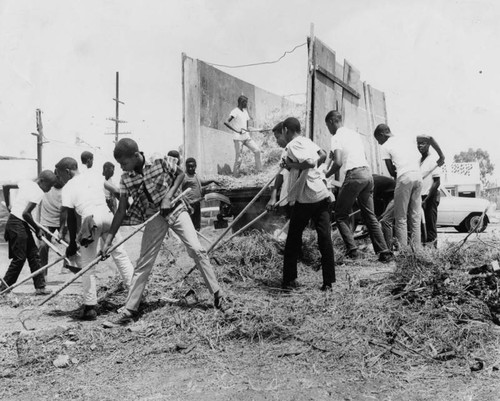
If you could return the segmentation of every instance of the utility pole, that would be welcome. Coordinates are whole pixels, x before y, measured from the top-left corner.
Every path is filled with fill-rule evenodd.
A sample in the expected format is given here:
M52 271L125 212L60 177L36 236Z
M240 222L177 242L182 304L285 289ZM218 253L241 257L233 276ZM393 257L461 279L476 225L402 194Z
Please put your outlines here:
M119 124L122 123L126 123L126 121L120 120L119 117L119 106L120 104L124 104L124 102L120 101L119 98L119 72L116 72L116 97L112 99L114 100L116 105L115 110L115 118L111 117L107 119L115 122L115 132L113 133L105 133L105 135L114 135L115 137L114 142L115 144L118 140L120 134L121 135L131 134L131 132L119 132Z
M36 109L36 121L37 133L30 133L33 135L37 137L37 175L41 174L42 168L42 163L43 165L42 158L43 148L43 144L47 142L48 141L44 141L43 128L42 120L41 115L41 111L40 109Z

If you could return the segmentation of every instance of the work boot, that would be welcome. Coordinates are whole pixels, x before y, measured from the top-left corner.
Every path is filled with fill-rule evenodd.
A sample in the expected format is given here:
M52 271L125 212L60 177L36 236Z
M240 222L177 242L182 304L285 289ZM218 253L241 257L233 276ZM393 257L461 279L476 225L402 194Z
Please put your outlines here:
M84 307L83 312L81 318L82 320L91 321L96 320L97 316L97 313L95 305L84 305Z
M323 284L321 288L320 289L321 291L326 292L331 292L332 290L332 284L330 283L328 284Z

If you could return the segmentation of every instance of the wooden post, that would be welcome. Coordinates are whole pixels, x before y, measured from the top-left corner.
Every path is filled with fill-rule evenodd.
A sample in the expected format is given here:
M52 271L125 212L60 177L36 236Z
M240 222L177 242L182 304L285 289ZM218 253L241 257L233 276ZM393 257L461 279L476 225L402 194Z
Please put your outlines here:
M307 76L306 114L305 131L305 136L310 139L314 141L313 134L313 122L312 118L313 114L313 98L314 74L315 69L313 57L314 59L314 25L312 22L310 25L310 34L309 41L308 58L307 69L308 67Z
M126 121L123 121L119 119L119 106L120 104L124 104L124 102L119 100L119 73L117 70L116 75L116 89L115 98L112 99L115 101L115 117L106 118L109 120L114 121L115 125L115 129L113 133L105 133L105 135L114 135L114 143L118 142L119 138L119 135L131 134L131 132L119 132L119 124L122 123L126 123Z
M42 161L43 145L44 141L43 132L43 126L41 116L41 111L40 109L36 109L36 113L37 137L37 175L39 175L42 171Z
M115 143L118 142L119 130L119 80L119 73L117 70L116 75L116 100L115 125Z

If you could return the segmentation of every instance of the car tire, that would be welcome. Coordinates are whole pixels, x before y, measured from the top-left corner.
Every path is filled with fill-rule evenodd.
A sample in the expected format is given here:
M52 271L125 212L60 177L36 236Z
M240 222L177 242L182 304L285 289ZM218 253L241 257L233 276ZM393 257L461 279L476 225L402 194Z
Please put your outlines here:
M488 220L487 216L484 216L481 227L479 227L480 222L481 218L481 213L472 213L461 223L459 227L461 228L460 232L484 232L488 224Z

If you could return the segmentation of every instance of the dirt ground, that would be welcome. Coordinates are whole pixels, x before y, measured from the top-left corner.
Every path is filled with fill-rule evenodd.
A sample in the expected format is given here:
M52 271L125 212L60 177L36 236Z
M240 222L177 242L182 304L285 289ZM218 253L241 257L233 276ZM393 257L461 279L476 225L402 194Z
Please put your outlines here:
M208 292L200 291L201 301L192 307L169 301L177 295L170 287L150 287L145 308L138 322L127 328L103 328L103 323L114 316L115 310L124 299L124 294L114 294L111 302L101 302L99 320L92 322L79 322L74 312L79 306L79 280L46 306L37 308L40 298L33 295L34 290L31 282L21 285L10 295L0 300L0 400L62 399L101 400L131 399L138 400L426 400L500 400L500 376L497 368L475 372L448 362L404 364L398 367L397 356L384 354L383 358L393 358L390 369L374 369L359 362L363 348L353 342L348 349L325 348L296 337L284 339L272 335L242 340L233 335L237 323L212 308ZM325 306L341 302L347 288L363 279L381 279L394 268L394 263L381 265L367 247L363 260L338 266L336 287L331 294L319 293L320 276L312 271L301 270L299 274L305 285L294 297L302 304L324 302ZM230 295L237 300L235 307L246 313L245 305L241 305L239 295L251 288L253 296L244 298L247 303L263 304L263 308L278 304L286 295L268 285L242 276L242 280L225 283ZM156 270L177 278L192 266L175 239L168 239ZM110 261L98 266L99 284L104 287L115 281L116 270ZM72 276L56 266L49 272L48 287L54 291ZM442 244L461 240L464 236L447 229L440 229L439 240ZM141 234L131 239L126 248L132 260L137 259ZM6 245L0 242L0 275L4 274L7 264ZM347 339L355 334L336 325L336 338ZM56 367L53 362L60 355L69 355L69 361L62 367ZM220 232L207 227L201 232L212 241ZM498 235L500 227L496 221L484 236ZM206 336L206 324L217 326L217 336ZM26 315L33 317L25 321L26 331L20 320ZM196 318L197 325L186 324ZM22 275L28 275L26 266ZM192 279L201 281L199 275ZM192 341L195 332L197 341Z

